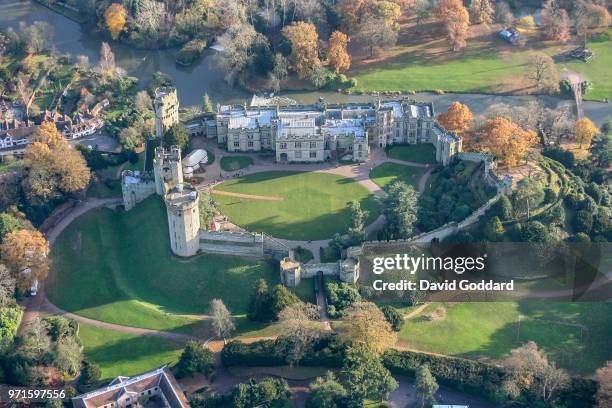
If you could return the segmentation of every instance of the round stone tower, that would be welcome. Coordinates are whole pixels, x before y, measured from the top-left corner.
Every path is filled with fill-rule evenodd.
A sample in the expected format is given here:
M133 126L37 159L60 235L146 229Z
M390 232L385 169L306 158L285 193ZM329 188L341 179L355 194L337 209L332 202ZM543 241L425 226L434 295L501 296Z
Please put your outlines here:
M171 248L172 251L176 256L187 257L197 254L200 246L199 241L200 220L199 209L199 195L197 191L191 187L179 184L165 195L165 200L167 211Z

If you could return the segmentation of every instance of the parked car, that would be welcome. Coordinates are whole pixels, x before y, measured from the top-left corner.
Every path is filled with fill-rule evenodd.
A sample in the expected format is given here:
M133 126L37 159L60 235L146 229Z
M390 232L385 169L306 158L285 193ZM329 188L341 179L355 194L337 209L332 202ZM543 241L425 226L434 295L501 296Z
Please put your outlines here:
M34 281L31 286L29 292L32 297L37 295L38 287L38 280L34 280Z

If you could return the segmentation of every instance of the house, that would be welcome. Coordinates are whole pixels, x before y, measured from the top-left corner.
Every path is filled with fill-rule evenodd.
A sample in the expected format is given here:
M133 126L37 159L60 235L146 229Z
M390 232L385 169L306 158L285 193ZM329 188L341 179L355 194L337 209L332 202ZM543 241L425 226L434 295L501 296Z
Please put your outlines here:
M34 134L37 130L37 126L30 126L28 127L20 127L8 130L4 132L0 132L0 151L4 150L8 151L21 150L34 141Z
M154 406L172 408L189 408L190 405L179 385L167 366L162 367L140 375L132 377L120 376L111 381L108 386L72 398L74 408L134 408L146 401L156 402Z

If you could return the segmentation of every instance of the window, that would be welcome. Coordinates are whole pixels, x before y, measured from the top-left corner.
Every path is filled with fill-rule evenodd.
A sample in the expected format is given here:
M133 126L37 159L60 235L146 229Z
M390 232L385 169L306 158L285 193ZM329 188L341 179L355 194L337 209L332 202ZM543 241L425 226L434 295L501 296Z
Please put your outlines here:
M280 149L285 149L287 148L287 144L285 142L281 142L283 143L280 143Z
M302 158L302 152L300 151L296 151L295 154L295 158L297 159Z
M295 142L295 148L301 148L301 142Z
M310 148L316 148L317 146L316 147L316 142L310 142Z
M235 141L234 143L234 147L239 147L240 143L239 145L239 141Z
M316 151L311 151L309 154L310 158L316 158L317 156L317 155Z
M251 133L247 134L247 139L252 140L253 138L253 134L249 134Z
M249 146L247 147L253 147L254 144L253 141L248 141L247 145Z

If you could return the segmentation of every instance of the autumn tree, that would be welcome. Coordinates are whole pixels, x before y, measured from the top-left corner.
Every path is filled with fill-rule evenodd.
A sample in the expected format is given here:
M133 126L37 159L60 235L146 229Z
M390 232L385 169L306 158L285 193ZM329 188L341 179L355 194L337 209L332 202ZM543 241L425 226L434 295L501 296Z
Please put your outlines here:
M357 38L368 48L370 57L373 57L376 50L391 47L397 42L398 35L397 31L385 24L381 19L373 17L369 17L362 23L359 31L357 34Z
M116 40L121 32L124 30L126 21L127 13L125 9L122 4L118 3L112 3L106 10L104 14L107 27L113 39Z
M579 143L581 149L583 144L589 145L592 139L599 131L597 127L590 119L585 117L585 118L580 119L575 123L574 130L574 134L575 138Z
M597 408L612 408L612 361L607 361L605 366L597 370L595 377L598 384L596 396Z
M40 231L35 230L21 229L10 233L6 235L0 247L2 256L2 261L16 280L16 287L24 291L28 289L32 284L36 280L42 281L47 275L49 267L48 258L50 247L48 242Z
M610 15L607 9L603 5L589 3L583 0L581 0L576 2L574 9L574 14L575 26L577 34L582 40L585 47L586 45L588 34L593 30L598 28L607 27L610 23Z
M30 203L36 205L44 205L50 200L58 198L64 194L74 193L82 190L88 185L91 178L91 173L82 155L78 150L72 148L58 131L53 123L42 124L35 137L37 141L26 147L24 158L24 167L26 171L26 176L22 182L23 188Z
M436 10L436 15L438 19L444 23L447 34L447 39L451 49L453 52L466 47L466 41L469 25L469 14L467 10L464 6L462 0L439 0Z
M557 0L549 0L544 3L541 13L541 25L542 31L546 39L559 41L562 42L567 42L570 37L570 26L569 17L567 11L561 8Z
M491 0L472 0L469 11L470 13L470 19L473 24L490 24L493 22L494 16L495 11L491 2Z
M537 143L537 137L535 132L530 130L525 130L515 123L508 119L503 117L497 117L486 122L484 129L477 137L476 146L497 156L500 162L508 166L514 166L526 155L530 147Z
M525 77L533 81L536 91L557 92L559 88L559 75L555 64L552 58L548 55L544 53L533 53L530 57L525 67Z
M518 348L511 350L511 355L503 360L502 364L508 371L512 375L504 382L504 390L512 397L517 397L523 390L527 390L533 393L538 399L547 403L554 399L558 392L564 389L569 385L570 379L566 371L557 368L555 362L549 362L545 353L539 349L536 343L531 341Z
M290 60L293 68L297 73L300 79L308 78L313 71L321 65L318 54L318 35L314 25L300 21L282 29L283 34L290 44L291 48Z
M394 345L397 339L395 334L384 314L375 304L368 302L359 302L346 309L342 324L338 329L338 334L343 341L353 344L364 344L377 354L381 354L385 349Z
M350 68L351 62L351 58L347 50L347 45L350 40L347 35L339 31L334 31L329 39L328 62L336 74L346 71Z
M473 120L473 115L468 106L457 101L454 101L446 112L438 115L437 120L444 129L459 134L463 134L471 128Z

